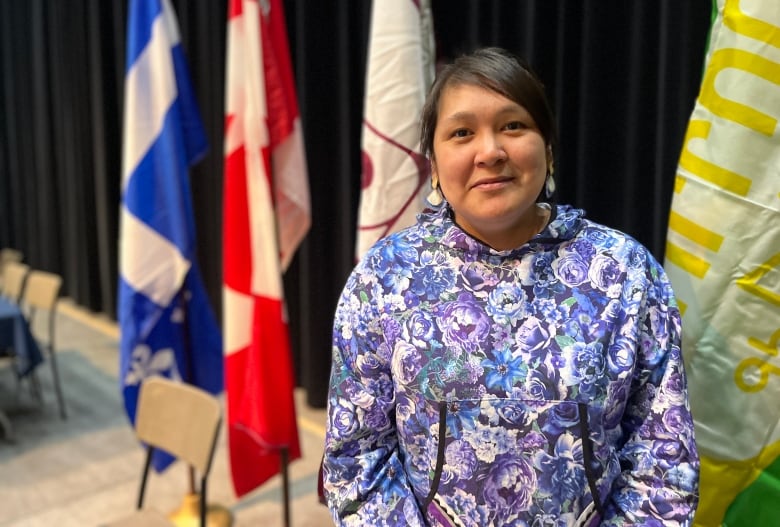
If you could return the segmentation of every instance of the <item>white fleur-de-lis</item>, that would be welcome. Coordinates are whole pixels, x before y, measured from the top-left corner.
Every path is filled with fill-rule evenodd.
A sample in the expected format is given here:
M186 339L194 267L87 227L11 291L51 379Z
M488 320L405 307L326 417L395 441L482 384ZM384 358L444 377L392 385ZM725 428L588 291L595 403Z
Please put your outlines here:
M135 385L139 384L146 378L153 375L164 375L174 380L180 381L181 377L177 367L174 354L173 349L169 348L160 349L153 353L147 345L142 344L135 347L131 355L131 364L124 381L125 385Z

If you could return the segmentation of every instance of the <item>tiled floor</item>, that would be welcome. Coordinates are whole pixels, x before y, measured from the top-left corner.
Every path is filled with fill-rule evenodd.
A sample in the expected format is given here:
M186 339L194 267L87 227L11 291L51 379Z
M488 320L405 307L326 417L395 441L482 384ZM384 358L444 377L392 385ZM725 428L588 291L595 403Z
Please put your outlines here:
M53 395L49 366L44 363L38 370L44 393L44 406L38 407L23 384L21 392L16 389L12 372L5 367L0 368L0 405L10 417L14 429L15 443L0 439L0 527L97 526L122 516L134 508L143 454L123 413L116 374L118 361L116 327L109 322L92 317L63 301L57 321L57 355L69 413L68 420L60 420ZM325 507L318 503L316 494L317 474L324 434L324 411L306 407L304 393L297 392L299 427L303 457L290 465L290 527L316 527L333 525ZM283 527L284 523L280 475L274 477L263 486L239 500L234 496L229 475L224 429L221 434L209 485L209 503L224 506L232 513L234 526ZM183 464L177 463L164 473L152 479L147 490L147 502L164 512L173 511L180 505L189 483L189 475Z

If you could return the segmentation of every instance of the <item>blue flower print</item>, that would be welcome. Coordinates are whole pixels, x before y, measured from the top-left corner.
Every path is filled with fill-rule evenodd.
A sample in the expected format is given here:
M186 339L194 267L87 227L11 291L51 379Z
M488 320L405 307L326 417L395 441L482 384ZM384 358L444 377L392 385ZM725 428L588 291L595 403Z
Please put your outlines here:
M553 336L551 328L536 317L527 317L516 331L516 342L521 352L525 354L529 354L531 358L543 359L548 350L550 342Z
M476 423L476 419L480 412L480 408L472 404L467 404L457 401L446 402L447 406L447 412L446 423L448 430L455 439L461 438L464 428L468 430L474 430Z
M551 436L557 436L563 432L579 425L580 419L580 414L578 406L573 403L562 403L554 406L546 413L544 422L540 429Z
M493 359L484 359L481 364L487 372L486 381L488 388L493 389L499 388L507 392L511 391L512 387L518 379L525 376L526 369L523 364L522 357L513 357L511 350L505 349L492 351Z
M575 440L573 434L565 433L558 437L553 453L539 452L534 458L534 466L540 470L539 481L540 492L554 498L560 503L574 499L582 493L585 482L585 478L581 440Z
M504 282L497 285L495 289L488 295L487 312L493 316L494 320L500 324L507 324L511 321L520 318L524 315L524 308L526 301L526 297L524 291L515 284Z
M536 401L546 401L560 399L561 391L559 387L557 374L550 374L550 370L543 364L540 368L530 371L525 387L525 392L528 399Z
M410 290L419 300L426 301L436 301L451 287L454 281L454 277L445 263L446 257L442 252L423 251L420 256L420 264L422 272L415 274L411 285Z

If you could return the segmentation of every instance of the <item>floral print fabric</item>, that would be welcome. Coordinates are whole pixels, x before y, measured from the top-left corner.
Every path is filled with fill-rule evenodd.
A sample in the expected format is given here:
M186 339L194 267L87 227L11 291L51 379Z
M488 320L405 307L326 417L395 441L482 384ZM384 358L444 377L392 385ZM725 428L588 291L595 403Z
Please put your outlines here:
M337 525L440 526L647 526L690 525L697 500L699 466L680 350L680 316L663 270L644 247L628 236L585 219L581 210L559 205L544 231L515 251L495 251L467 235L451 219L447 207L420 216L416 225L379 241L355 268L344 289L335 315L323 489Z

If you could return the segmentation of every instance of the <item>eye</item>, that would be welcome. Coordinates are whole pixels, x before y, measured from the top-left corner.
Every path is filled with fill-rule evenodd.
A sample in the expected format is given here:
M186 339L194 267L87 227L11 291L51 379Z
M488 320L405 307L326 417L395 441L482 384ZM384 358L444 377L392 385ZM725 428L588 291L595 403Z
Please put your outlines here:
M508 123L503 127L507 130L513 131L525 129L529 127L524 123L520 121L512 121Z
M456 138L464 138L470 135L470 131L467 129L463 128L459 128L459 129L454 130L451 135Z

